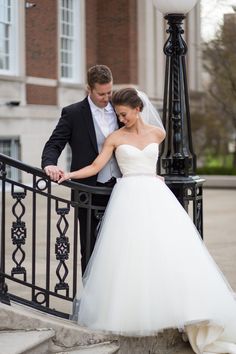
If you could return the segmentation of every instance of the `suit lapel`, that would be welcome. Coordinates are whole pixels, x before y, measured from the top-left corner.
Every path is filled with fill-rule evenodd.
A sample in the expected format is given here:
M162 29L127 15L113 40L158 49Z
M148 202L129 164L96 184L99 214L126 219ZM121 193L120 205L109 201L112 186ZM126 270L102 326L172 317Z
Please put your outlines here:
M96 134L93 119L90 107L88 101L87 96L83 101L82 109L83 115L84 120L88 130L91 141L92 144L97 154L99 153L98 150L98 148ZM118 116L117 118L118 127L120 128L124 125L118 120ZM116 114L115 110L114 111ZM114 110L114 107L113 108Z
M87 98L85 98L83 102L83 107L82 105L83 110L83 114L85 123L88 129L89 134L91 141L92 144L97 154L98 154L98 149L96 136L94 124L92 115L90 107Z

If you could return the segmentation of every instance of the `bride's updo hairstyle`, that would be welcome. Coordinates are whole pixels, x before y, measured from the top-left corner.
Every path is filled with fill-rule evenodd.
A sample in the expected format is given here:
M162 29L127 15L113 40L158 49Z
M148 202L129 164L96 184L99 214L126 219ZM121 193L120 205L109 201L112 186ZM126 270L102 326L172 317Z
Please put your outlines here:
M134 109L139 107L140 111L140 115L143 121L148 124L153 125L160 128L165 132L165 130L160 116L157 110L153 105L146 94L133 88L125 88L117 91L113 93L112 98L112 104L115 106L128 106Z
M121 89L113 93L112 98L112 104L115 106L120 106L120 105L124 106L128 106L134 109L135 108L139 107L140 109L140 113L143 109L143 103L141 99L138 95L138 93L136 89L132 88L123 88L125 89Z

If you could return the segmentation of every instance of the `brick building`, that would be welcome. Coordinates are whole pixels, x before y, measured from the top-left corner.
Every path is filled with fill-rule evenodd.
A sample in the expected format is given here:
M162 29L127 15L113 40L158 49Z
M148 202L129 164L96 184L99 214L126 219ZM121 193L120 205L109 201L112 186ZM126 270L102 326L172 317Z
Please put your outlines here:
M115 88L132 85L146 91L160 109L163 93L165 58L162 50L166 37L165 29L166 25L163 15L156 10L151 0L35 0L30 1L20 0L0 0L0 151L33 166L40 166L41 151L60 115L61 107L79 100L85 96L87 68L97 63L108 65L112 70L114 78ZM200 5L198 4L191 12L185 22L186 38L189 47L188 60L188 76L190 90L194 95L201 90L200 29ZM65 150L59 163L64 167L68 162L69 151Z

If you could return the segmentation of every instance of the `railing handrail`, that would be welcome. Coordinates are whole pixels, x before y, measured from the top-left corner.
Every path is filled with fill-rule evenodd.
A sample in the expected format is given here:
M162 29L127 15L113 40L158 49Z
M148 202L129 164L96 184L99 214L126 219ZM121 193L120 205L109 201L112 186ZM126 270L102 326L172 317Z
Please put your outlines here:
M20 160L14 159L4 154L0 153L0 162L3 162L11 166L19 169L25 172L34 174L40 177L49 179L49 178L43 170L37 167L32 166L24 163ZM112 188L108 187L100 187L87 185L82 183L76 182L69 180L68 180L61 183L62 185L78 191L78 190L86 192L90 192L93 194L104 194L109 195L111 192Z
M79 210L86 211L88 220L88 228L86 236L86 259L88 259L92 251L92 246L90 228L92 216L99 223L95 231L97 234L106 205L100 205L97 198L103 197L108 198L113 188L92 186L72 181L65 181L61 184L73 191L73 200L69 195L65 197L59 196L60 192L64 193L63 188L52 189L52 181L41 168L31 166L21 161L0 153L0 179L2 186L0 193L0 250L1 254L0 261L0 301L9 304L11 300L36 308L48 313L63 317L69 318L68 312L63 312L51 305L51 299L66 301L71 304L76 294L79 258L78 221ZM40 232L43 237L44 246L41 250L45 261L45 272L43 286L37 279L37 250ZM44 197L46 217L43 221L43 231L38 231L37 216L37 202L39 198ZM8 168L16 168L20 173L29 174L29 183L22 181L14 180L8 172ZM27 293L30 298L20 296L17 292L8 291L7 281L14 285L19 284L26 289L30 289ZM30 246L32 250L28 259L31 259L31 265L25 264L26 252L25 244ZM6 246L12 243L11 255L6 252ZM52 260L56 268L53 274L54 280L51 279ZM7 197L11 202L6 214L6 203ZM54 215L54 227L52 235L51 215ZM6 267L6 259L11 261L11 269ZM69 224L68 219L71 215L70 231L68 235ZM54 259L51 258L53 247L54 242ZM46 183L42 187L39 183L41 180ZM31 208L26 208L27 199ZM25 223L27 212L30 216ZM11 189L6 188L9 184Z

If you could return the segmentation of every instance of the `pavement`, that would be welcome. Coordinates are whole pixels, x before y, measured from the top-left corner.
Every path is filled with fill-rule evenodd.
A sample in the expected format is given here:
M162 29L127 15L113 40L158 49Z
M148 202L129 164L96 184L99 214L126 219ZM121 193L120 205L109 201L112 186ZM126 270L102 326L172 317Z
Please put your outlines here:
M204 241L209 251L225 276L233 289L236 293L236 211L236 176L228 176L208 175L206 176L200 176L205 179L203 186L203 219Z
M204 240L209 251L220 268L228 280L232 288L236 292L236 218L236 189L213 189L203 188L203 210Z
M205 181L204 184L204 188L211 188L228 189L232 189L236 188L236 176L232 176L214 175L202 175L201 177L206 180Z

